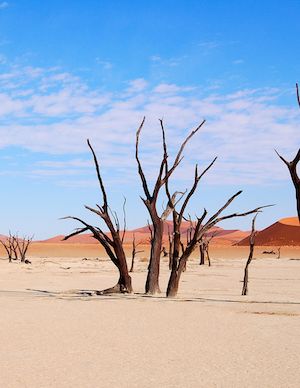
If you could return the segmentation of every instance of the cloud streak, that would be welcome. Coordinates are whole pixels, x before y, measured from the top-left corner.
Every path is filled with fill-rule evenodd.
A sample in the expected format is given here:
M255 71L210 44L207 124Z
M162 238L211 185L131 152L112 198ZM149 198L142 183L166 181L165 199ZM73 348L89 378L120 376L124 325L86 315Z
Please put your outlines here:
M242 90L234 94L224 95L205 93L194 88L164 83L152 85L145 79L130 80L122 93L111 93L100 90L91 90L78 78L57 69L48 70L28 67L14 69L0 75L2 90L0 94L0 146L2 150L8 147L20 147L35 153L44 153L49 155L49 161L39 161L32 172L36 176L46 175L64 177L73 176L72 169L77 173L78 167L93 168L87 161L76 157L73 162L51 161L51 155L79 155L88 152L85 140L89 137L98 155L101 166L116 175L116 180L120 179L120 175L134 181L133 172L136 168L134 157L135 133L144 115L146 122L141 135L141 158L146 171L154 180L155 172L153 166L158 165L162 153L160 128L158 119L163 117L171 160L184 138L206 118L207 122L188 145L185 152L186 156L176 175L177 179L192 180L195 162L205 166L216 156L218 156L217 168L212 171L206 180L208 184L260 184L271 185L288 178L274 152L275 147L287 158L293 158L296 151L294 141L297 136L300 120L299 109L276 105L279 91L266 89L256 90ZM9 84L15 84L14 88L4 88Z

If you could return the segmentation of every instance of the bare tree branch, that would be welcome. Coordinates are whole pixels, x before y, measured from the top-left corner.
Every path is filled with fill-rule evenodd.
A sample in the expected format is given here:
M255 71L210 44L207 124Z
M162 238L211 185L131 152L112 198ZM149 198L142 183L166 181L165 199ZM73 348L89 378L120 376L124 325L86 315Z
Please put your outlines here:
M87 139L87 143L89 147L90 148L94 158L94 162L96 167L97 175L100 186L102 192L104 204L103 207L104 212L106 213L107 211L107 198L105 190L102 179L100 173L100 171L98 163L97 158L93 149L89 141L89 139Z

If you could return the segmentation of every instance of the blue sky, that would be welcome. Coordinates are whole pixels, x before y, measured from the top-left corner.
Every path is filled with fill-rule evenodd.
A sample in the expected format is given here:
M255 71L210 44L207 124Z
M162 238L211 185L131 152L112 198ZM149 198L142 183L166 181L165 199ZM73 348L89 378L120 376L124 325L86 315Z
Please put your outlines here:
M35 239L44 239L60 234L66 234L79 225L74 221L57 219L69 215L81 217L94 224L102 226L102 221L84 209L83 204L93 206L102 202L92 158L86 143L88 137L97 154L110 205L122 218L123 195L127 198L127 228L132 229L145 225L149 216L139 196L143 194L134 157L136 131L145 115L147 119L140 138L141 161L150 184L154 182L162 153L159 118L164 118L170 162L186 136L206 118L207 122L187 146L184 159L169 183L172 189L183 191L191 186L196 162L203 170L216 155L218 160L201 182L188 210L191 216L200 215L205 207L211 215L239 189L244 192L228 210L242 212L261 205L276 204L259 215L256 222L257 229L262 229L282 218L296 216L294 189L286 167L275 153L275 148L287 159L293 159L299 147L300 110L297 104L295 83L300 81L299 19L300 1L119 1L0 1L0 152L1 206L0 233L35 234ZM252 216L221 223L220 227L250 230ZM165 198L161 195L159 208L163 209Z

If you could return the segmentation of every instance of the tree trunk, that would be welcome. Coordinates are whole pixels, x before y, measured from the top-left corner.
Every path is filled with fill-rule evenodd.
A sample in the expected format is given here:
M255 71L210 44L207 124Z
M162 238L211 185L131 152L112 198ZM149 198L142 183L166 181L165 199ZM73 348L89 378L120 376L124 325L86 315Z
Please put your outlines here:
M146 294L150 294L153 295L157 293L160 293L159 282L160 258L162 246L163 234L164 222L160 219L154 224L153 222L154 231L153 236L153 240L151 248L151 252L145 289Z
M200 254L200 263L198 264L203 265L205 264L205 258L203 245L202 242L199 246Z
M242 295L247 295L248 291L248 267L251 262L253 257L254 247L255 243L253 239L254 238L255 230L255 222L257 215L258 214L256 214L252 222L252 231L250 237L250 251L249 255L244 271L244 277L243 284Z
M248 294L248 267L252 259L253 254L253 250L254 246L251 246L250 248L250 252L249 257L244 270L244 276L243 285L242 294L243 296Z
M131 280L130 276L127 276L124 278L120 276L118 283L113 287L100 291L96 291L96 294L99 295L106 295L116 293L131 293L127 290L132 290Z
M168 285L167 292L167 297L176 297L178 292L180 276L176 270L172 270Z

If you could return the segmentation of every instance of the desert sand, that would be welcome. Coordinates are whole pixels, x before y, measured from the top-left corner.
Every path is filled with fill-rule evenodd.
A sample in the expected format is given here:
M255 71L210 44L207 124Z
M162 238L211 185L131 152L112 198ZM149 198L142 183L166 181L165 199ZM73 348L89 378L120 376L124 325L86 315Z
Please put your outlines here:
M250 387L300 387L299 355L300 349L300 247L282 247L280 260L273 254L262 254L266 247L255 247L253 260L249 268L249 295L241 296L243 272L250 248L213 245L210 251L212 266L199 266L199 259L197 251L187 264L187 270L182 276L178 298L166 299L164 293L151 297L143 295L149 254L145 245L145 252L138 255L132 279L135 293L131 295L97 296L94 291L114 285L118 279L117 272L98 244L58 244L36 243L31 245L27 257L33 264L26 265L16 261L9 263L4 252L0 250L1 281L0 294L1 314L0 318L1 354L0 386L9 388L92 387ZM165 291L169 272L167 260L162 259L160 286ZM271 247L276 253L278 247Z

